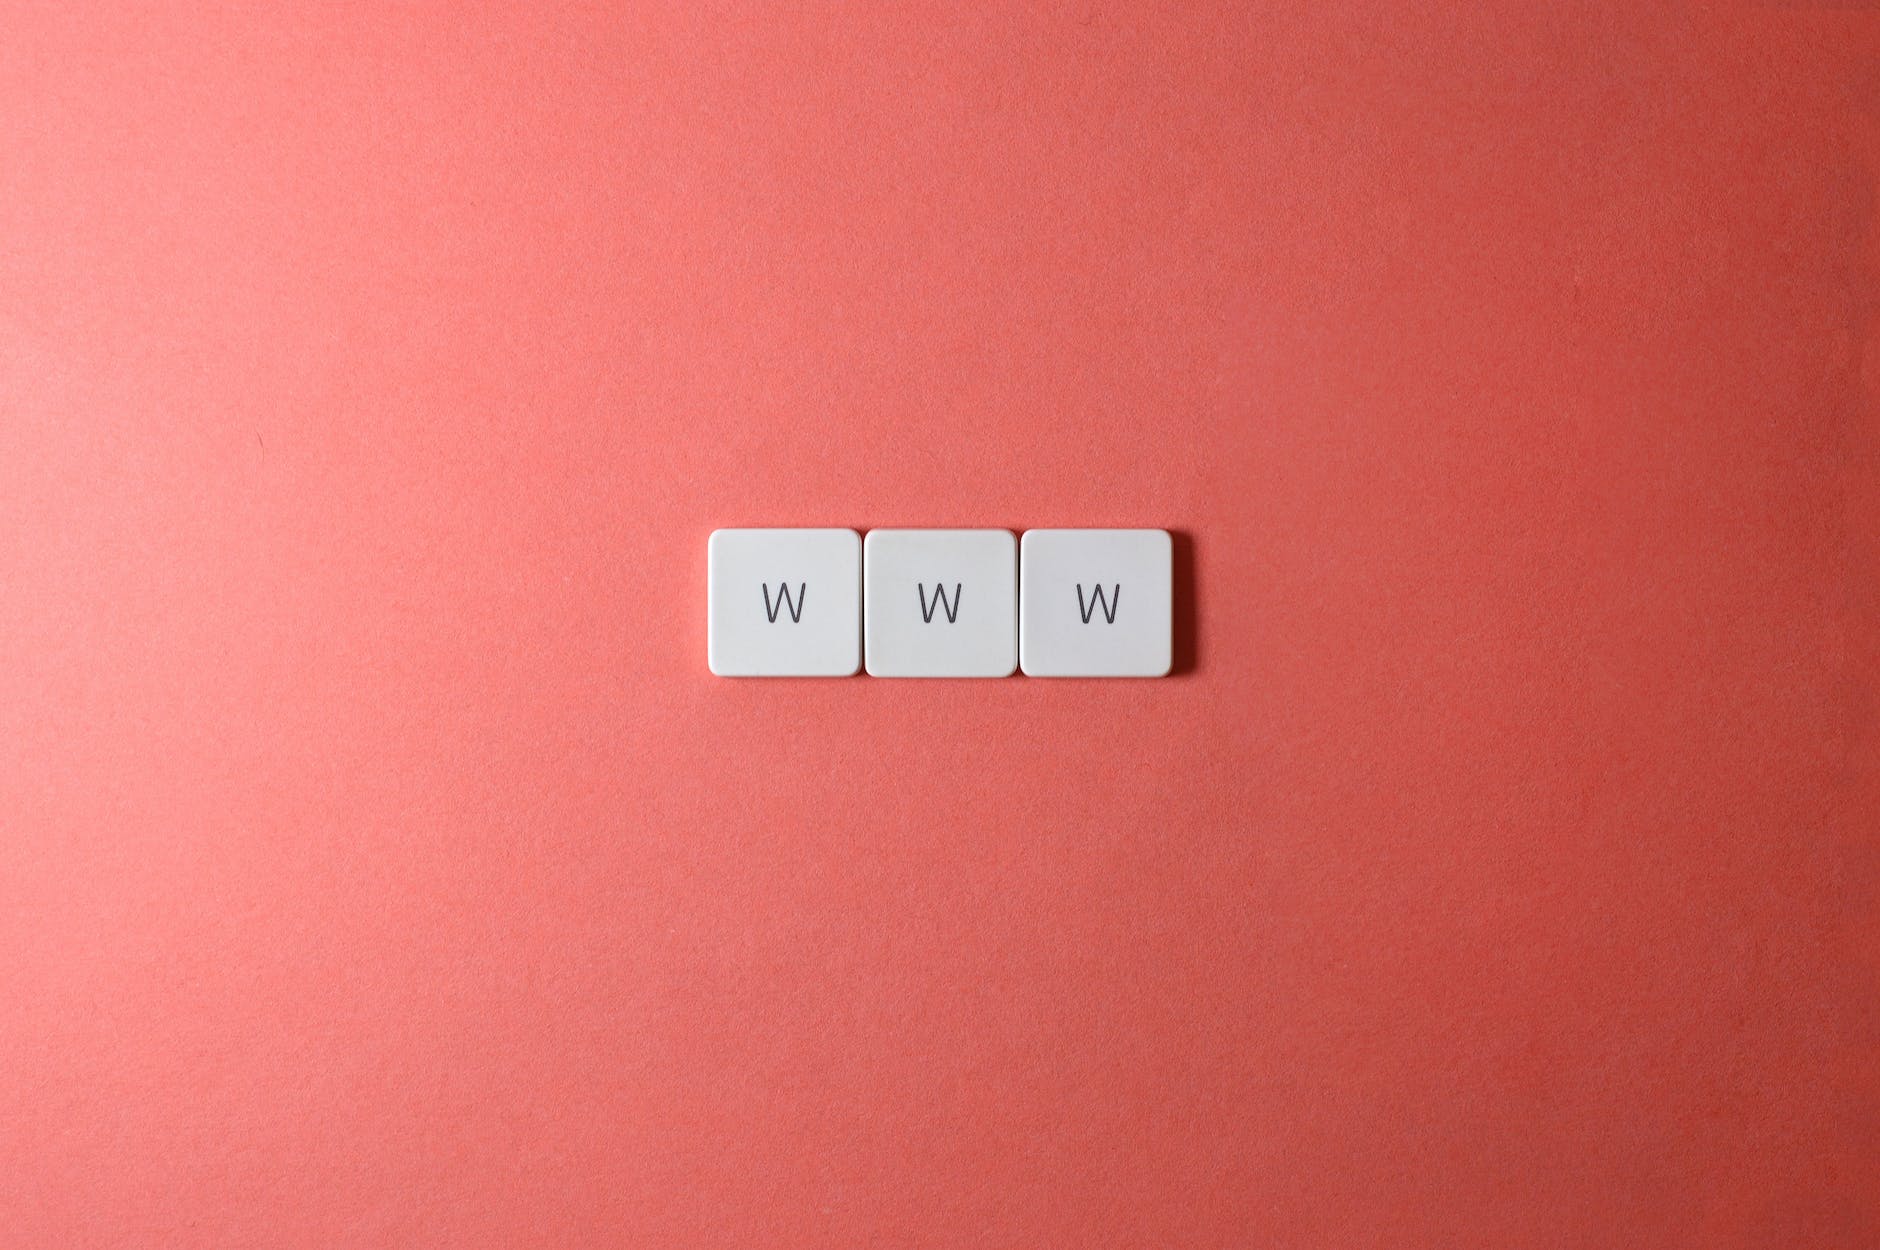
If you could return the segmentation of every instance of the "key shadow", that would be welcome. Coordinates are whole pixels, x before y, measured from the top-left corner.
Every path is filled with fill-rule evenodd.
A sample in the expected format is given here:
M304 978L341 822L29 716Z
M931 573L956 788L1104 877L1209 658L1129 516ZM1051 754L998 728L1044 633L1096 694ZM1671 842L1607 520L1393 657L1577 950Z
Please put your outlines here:
M1195 543L1192 535L1186 531L1171 530L1172 561L1171 676L1189 675L1197 671L1200 661L1200 615L1195 564Z

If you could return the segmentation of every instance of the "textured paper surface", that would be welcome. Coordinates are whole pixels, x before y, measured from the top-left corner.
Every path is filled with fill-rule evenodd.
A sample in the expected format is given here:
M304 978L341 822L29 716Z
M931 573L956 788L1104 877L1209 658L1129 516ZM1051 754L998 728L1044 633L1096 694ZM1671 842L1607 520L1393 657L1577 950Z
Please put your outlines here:
M1135 5L749 6L10 5L0 66L0 1238L9 1246L1847 1247L1880 1245L1880 964L1876 190L1880 102L1875 15L1795 8L1671 16L1520 5L1146 11ZM706 533L729 525L1164 526L1178 533L1179 674L1154 682L719 682L704 667Z

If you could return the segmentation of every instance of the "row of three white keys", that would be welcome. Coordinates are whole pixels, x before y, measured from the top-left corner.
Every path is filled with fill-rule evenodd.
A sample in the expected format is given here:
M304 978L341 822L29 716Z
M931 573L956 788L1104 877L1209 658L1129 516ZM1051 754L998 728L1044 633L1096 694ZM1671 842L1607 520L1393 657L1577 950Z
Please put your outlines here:
M1030 676L1113 677L1166 675L1171 661L1172 550L1169 533L1158 529L1045 529L1025 531L1021 544L1003 529L876 529L863 540L853 529L718 529L709 540L708 665L719 676L848 676L862 666L877 677L1007 677L1020 667Z

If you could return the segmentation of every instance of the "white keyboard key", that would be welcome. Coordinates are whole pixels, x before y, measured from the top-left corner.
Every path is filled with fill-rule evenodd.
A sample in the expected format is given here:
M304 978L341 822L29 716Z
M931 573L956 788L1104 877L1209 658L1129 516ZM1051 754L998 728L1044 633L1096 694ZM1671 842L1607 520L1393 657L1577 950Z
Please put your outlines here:
M861 538L855 530L836 528L755 528L714 530L709 539L708 610L708 661L711 672L720 676L850 676L860 668Z
M1172 543L1167 531L1156 529L1043 529L1024 532L1021 549L1020 653L1023 672L1034 677L1161 677L1170 671L1172 656Z
M864 546L865 651L867 673L877 677L1008 677L1017 666L1017 547L1011 532L1000 529L917 530L879 529L868 532Z

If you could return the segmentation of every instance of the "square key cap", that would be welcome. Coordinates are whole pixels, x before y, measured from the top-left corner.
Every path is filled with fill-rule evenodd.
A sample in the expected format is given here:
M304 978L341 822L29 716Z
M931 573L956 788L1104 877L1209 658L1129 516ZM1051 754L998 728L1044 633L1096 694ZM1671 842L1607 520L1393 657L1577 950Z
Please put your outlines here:
M1026 675L1042 677L1161 677L1170 671L1172 656L1172 544L1168 531L1157 529L1037 529L1023 533L1020 558L1020 664Z
M850 676L860 668L861 538L855 530L836 528L753 528L714 530L709 539L708 608L708 664L718 676Z
M869 531L864 542L865 651L867 673L877 677L1008 677L1017 666L1017 550L1012 533L1001 529L878 529Z

